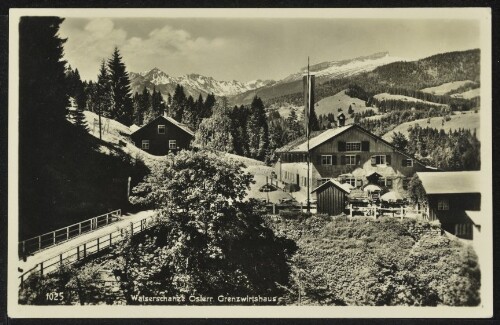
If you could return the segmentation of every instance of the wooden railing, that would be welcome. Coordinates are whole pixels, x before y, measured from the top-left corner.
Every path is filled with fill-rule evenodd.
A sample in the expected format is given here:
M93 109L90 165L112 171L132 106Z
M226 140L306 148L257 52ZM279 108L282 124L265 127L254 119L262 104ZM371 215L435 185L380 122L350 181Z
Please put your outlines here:
M36 252L59 244L67 241L82 234L87 233L96 229L107 225L120 219L121 215L121 208L102 215L47 233L19 242L18 250L20 258L24 257Z
M72 247L61 253L39 263L19 276L20 286L22 287L24 283L31 275L36 274L42 275L51 273L57 271L60 267L67 266L110 247L122 241L125 237L123 233L124 231L128 231L131 236L141 232L153 226L157 219L157 215L155 214L135 222L132 222L128 225L121 228L118 228L107 234Z
M353 218L353 212L357 211L362 212L365 216L369 216L375 219L380 215L390 214L394 217L400 217L401 219L405 217L410 218L415 218L420 219L427 220L427 217L423 211L410 208L403 207L395 208L385 208L377 206L359 207L354 207L351 203L349 206L349 217Z

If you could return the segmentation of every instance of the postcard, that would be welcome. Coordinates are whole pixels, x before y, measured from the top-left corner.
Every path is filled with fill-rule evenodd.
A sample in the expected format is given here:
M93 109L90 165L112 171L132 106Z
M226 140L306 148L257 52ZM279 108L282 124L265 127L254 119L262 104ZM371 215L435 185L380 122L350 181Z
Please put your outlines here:
M485 318L493 316L491 101L491 13L489 8L242 9L11 9L9 21L9 194L8 317L176 318L193 317L328 318L391 317Z

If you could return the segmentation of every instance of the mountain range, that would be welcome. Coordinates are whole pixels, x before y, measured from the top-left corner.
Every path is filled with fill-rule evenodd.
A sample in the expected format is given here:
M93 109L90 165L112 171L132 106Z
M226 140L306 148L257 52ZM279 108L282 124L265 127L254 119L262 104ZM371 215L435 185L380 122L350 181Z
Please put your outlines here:
M297 72L277 81L271 80L255 80L246 82L242 82L234 80L230 81L220 81L210 77L197 74L189 74L179 77L171 76L158 68L153 69L139 73L132 72L129 74L131 83L132 92L141 92L145 86L150 91L154 88L160 91L164 97L169 93L172 95L177 84L182 85L186 94L196 98L200 94L203 96L212 93L217 96L233 97L242 94L254 91L261 88L273 86L301 80L303 74L307 72L307 67L302 68ZM388 52L381 52L367 56L359 57L352 59L337 61L329 61L323 62L310 66L310 72L316 75L320 78L336 78L355 75L362 72L372 71L378 66L401 60L400 58L390 56Z
M381 52L370 55L345 60L327 61L311 65L308 71L316 76L316 100L335 94L351 84L355 84L374 94L385 91L389 88L397 87L415 90L438 86L444 83L465 80L479 82L480 50L473 50L450 52L438 54L423 59L411 61L392 56L387 52ZM302 82L302 77L307 71L307 67L304 67L280 80L257 80L246 82L234 81L220 81L213 78L196 74L189 74L179 77L171 76L157 68L140 73L130 73L131 87L133 92L142 92L144 87L151 91L155 88L161 92L165 98L169 93L173 94L177 84L182 85L186 94L196 98L200 95L205 96L212 93L217 96L227 96L231 105L249 104L256 95L266 102L275 101L301 102Z
M129 75L131 83L132 92L141 92L145 86L150 92L154 87L161 92L163 96L167 96L168 93L173 94L177 84L182 85L186 94L192 96L196 99L200 94L205 97L208 94L212 93L217 96L233 96L247 91L274 84L276 81L268 80L255 80L246 82L242 82L234 80L230 81L220 81L213 78L196 74L189 74L178 77L171 76L156 67L151 70L139 73L131 72Z

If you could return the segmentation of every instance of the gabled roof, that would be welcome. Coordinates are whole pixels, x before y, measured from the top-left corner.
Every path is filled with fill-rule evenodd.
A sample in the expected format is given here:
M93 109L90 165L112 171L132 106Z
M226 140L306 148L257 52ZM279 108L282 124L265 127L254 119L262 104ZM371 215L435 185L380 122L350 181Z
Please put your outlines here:
M347 131L355 128L369 135L377 140L382 142L389 146L396 152L400 153L408 158L412 159L427 168L426 164L412 156L395 148L392 144L380 137L363 128L357 124L353 124L345 126L326 130L325 131L309 139L309 151L316 147L342 134ZM277 152L307 153L307 139L302 139L300 142L296 143L292 146L286 145L279 149L275 151Z
M481 188L480 184L481 180L481 173L478 171L459 171L455 172L417 172L417 175L421 181L426 193L429 194L448 194L471 193L481 193Z
M349 191L345 188L342 185L342 184L337 181L333 179L331 179L327 181L314 189L313 189L311 193L313 193L319 190L328 186L332 185L336 187L342 191L348 194L349 194Z
M163 119L171 123L190 135L194 137L195 135L193 131L189 129L189 127L184 124L181 123L170 117L166 116L160 115L145 125L131 133L131 135L132 135L138 132L159 119Z

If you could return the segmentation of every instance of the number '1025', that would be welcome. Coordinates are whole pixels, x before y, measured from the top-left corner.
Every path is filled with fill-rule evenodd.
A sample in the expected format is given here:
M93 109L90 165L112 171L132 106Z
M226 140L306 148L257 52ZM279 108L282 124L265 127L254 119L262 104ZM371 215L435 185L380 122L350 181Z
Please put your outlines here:
M49 292L51 293L46 293L46 299L52 301L62 301L64 298L63 292Z

